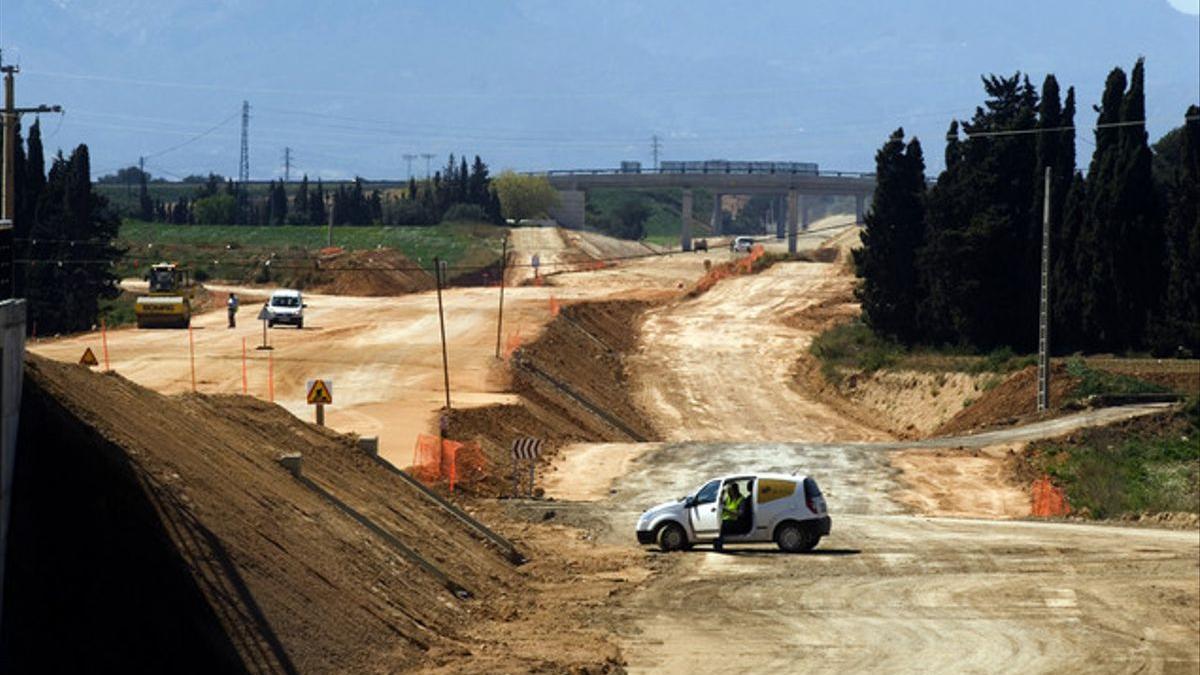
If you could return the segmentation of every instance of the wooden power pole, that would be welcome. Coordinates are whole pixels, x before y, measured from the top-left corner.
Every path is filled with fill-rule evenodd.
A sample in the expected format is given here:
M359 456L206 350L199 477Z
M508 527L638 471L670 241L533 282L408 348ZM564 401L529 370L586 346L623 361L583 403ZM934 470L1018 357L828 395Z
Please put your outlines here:
M15 74L20 71L17 65L0 65L4 78L3 132L4 136L2 183L2 196L0 196L0 245L8 249L5 262L10 266L10 274L2 275L10 287L5 297L12 297L16 290L14 259L15 255L14 226L16 193L15 184L15 164L16 132L20 115L25 113L62 112L61 105L42 105L19 109L15 104Z

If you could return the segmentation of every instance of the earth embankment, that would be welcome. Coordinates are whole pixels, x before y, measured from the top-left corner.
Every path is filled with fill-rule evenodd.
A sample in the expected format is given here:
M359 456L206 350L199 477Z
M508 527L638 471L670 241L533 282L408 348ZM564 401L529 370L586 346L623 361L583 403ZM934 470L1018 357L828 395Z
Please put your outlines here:
M190 395L166 397L113 375L29 357L13 511L5 615L3 641L6 670L83 669L167 670L184 663L203 671L334 672L390 671L429 667L451 660L469 667L473 651L507 653L489 658L488 668L523 669L520 650L492 650L478 631L489 623L536 618L537 611L514 611L528 581L494 546L441 509L418 490L356 448L350 438L300 422L278 406L246 397ZM539 656L539 663L557 670L612 661L615 653L600 635L581 629L570 657ZM281 455L300 454L303 480L292 476L278 461ZM446 578L468 593L447 591Z

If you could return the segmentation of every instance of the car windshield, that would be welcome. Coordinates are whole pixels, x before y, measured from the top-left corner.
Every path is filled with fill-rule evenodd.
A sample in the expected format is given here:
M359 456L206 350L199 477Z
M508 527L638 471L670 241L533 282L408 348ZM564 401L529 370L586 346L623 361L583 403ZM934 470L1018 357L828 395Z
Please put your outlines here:
M715 480L709 482L696 492L695 504L707 504L715 501L720 484L720 480Z
M278 307L297 307L301 304L299 298L294 296L276 296L271 299L271 305Z

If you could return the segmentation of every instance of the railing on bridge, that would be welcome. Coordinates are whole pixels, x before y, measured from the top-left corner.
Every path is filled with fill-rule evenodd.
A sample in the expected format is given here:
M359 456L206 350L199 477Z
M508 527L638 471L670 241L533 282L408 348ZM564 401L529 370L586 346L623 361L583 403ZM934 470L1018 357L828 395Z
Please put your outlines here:
M865 178L875 178L875 173L850 171L798 169L788 170L757 170L752 167L742 169L731 167L718 168L704 167L683 167L685 168L657 169L650 168L630 169L613 168L609 169L572 169L523 172L528 175L563 176L639 175L799 175L825 177Z

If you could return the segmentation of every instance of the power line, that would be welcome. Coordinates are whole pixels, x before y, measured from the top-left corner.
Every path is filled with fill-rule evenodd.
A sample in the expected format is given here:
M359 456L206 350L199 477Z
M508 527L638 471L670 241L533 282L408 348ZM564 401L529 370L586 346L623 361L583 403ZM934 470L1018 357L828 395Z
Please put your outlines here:
M1133 126L1141 126L1147 124L1148 120L1138 120L1096 124L1094 127L1063 126L1043 128L1020 129L996 131L976 132L963 132L963 136L968 139L975 138L1011 136L1067 131L1073 131L1078 129L1087 130L1095 130ZM1200 120L1200 116L1185 116L1185 121L1193 121ZM946 140L959 140L954 134L947 134Z
M191 137L187 140L156 152L144 155L143 158L154 158L168 153L186 146L209 135L236 117L236 112L213 126Z

